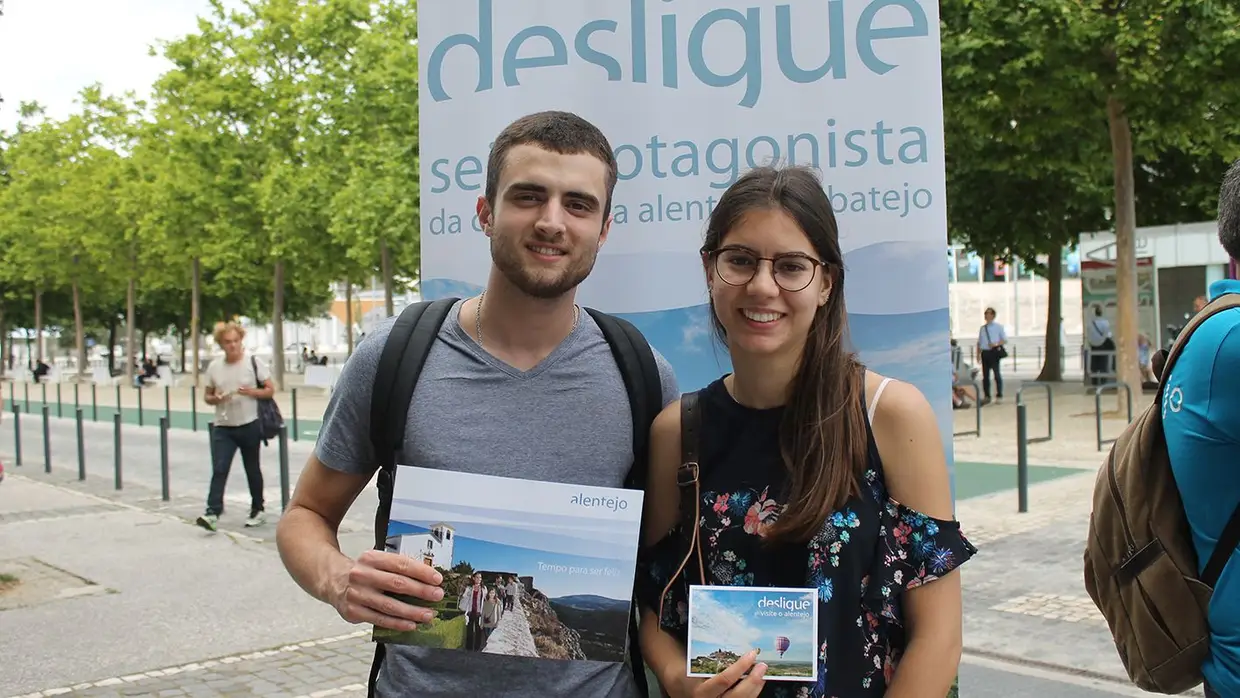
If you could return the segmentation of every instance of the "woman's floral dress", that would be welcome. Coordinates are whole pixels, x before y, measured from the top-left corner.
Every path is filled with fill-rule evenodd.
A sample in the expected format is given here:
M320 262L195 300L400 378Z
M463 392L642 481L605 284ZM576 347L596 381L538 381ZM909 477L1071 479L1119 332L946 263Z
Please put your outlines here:
M902 607L902 592L932 581L964 563L976 552L955 521L937 520L902 505L888 496L878 452L871 435L868 464L861 493L831 515L808 545L764 544L759 533L779 517L785 471L778 454L778 432L782 409L755 410L737 404L719 379L703 390L698 401L702 419L700 448L701 478L700 534L709 585L807 587L819 591L818 682L768 681L762 696L776 698L859 698L884 695L906 644ZM688 582L683 574L662 599L669 578L685 555L680 536L672 535L640 554L637 585L640 601L657 613L663 600L662 627L686 642Z

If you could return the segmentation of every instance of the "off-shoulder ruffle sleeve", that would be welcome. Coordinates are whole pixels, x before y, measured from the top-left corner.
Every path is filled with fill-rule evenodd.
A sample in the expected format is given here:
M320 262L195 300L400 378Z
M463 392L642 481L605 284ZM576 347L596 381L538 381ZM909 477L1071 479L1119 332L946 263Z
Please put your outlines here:
M904 591L929 583L947 574L969 560L978 551L965 536L958 521L938 519L912 509L888 497L880 513L879 539L871 573L864 582L863 597L872 610L883 615L891 615L891 601Z

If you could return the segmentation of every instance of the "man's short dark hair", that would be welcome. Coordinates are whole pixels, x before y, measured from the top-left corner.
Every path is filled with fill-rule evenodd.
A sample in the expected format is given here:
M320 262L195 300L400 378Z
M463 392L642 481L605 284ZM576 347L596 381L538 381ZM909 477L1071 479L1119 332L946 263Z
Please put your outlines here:
M1220 243L1232 259L1240 261L1240 160L1236 160L1225 174L1220 191L1218 209L1218 226Z
M498 136L493 145L488 159L485 192L486 201L494 208L501 173L509 151L516 146L530 144L560 154L587 154L595 156L607 167L605 218L610 212L612 196L617 179L617 163L609 142L599 128L576 114L562 111L545 111L524 116L508 125Z

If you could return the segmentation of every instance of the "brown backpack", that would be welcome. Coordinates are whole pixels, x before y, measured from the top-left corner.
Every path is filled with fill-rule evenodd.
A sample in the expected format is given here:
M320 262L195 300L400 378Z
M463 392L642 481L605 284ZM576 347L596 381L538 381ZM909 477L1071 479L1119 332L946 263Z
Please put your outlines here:
M1116 440L1096 480L1084 560L1084 581L1087 592L1108 623L1117 650L1132 682L1143 690L1167 694L1178 694L1202 683L1201 667L1209 654L1208 606L1212 589L1240 539L1240 507L1233 513L1204 572L1200 574L1187 520L1172 471L1162 424L1163 390L1166 381L1161 381L1156 400ZM1167 354L1159 377L1169 376L1177 358L1197 327L1215 313L1240 306L1240 293L1221 296L1189 321Z

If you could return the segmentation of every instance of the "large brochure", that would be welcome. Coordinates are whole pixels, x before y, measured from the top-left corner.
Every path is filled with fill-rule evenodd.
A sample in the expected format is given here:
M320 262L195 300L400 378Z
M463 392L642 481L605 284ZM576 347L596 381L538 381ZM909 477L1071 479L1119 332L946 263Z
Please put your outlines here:
M531 481L401 465L397 467L385 549L430 564L443 574L445 596L438 604L402 597L407 602L435 608L437 619L410 632L375 628L373 636L377 641L496 654L566 660L624 661L643 499L641 491Z

